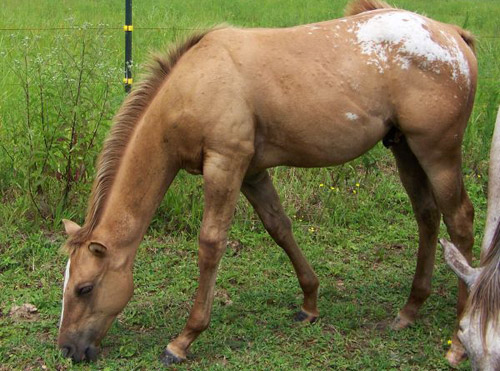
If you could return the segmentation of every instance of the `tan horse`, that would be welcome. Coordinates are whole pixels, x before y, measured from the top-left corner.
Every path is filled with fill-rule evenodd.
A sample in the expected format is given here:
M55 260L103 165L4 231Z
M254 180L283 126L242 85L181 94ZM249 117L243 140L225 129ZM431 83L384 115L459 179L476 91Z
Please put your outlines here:
M486 225L482 247L480 268L472 268L467 261L453 244L443 239L440 241L444 248L446 261L457 274L467 285L471 290L467 303L460 321L458 336L464 345L474 370L495 371L500 370L500 108L497 117L490 155L490 162L488 188L488 208Z
M136 251L156 209L180 168L204 177L205 206L199 239L199 288L185 328L168 346L162 358L165 364L183 361L190 345L209 324L217 268L226 247L226 240L240 190L252 204L269 233L290 258L304 294L299 320L312 321L317 317L318 278L294 241L290 221L284 212L266 169L278 165L314 167L342 164L363 154L383 139L394 153L401 178L411 200L418 224L420 237L417 267L409 298L395 320L394 328L404 328L414 321L418 310L429 295L441 212L453 242L467 259L471 259L473 208L464 188L461 172L461 143L473 104L477 75L472 37L464 30L374 1L364 0L350 5L346 18L284 29L216 29L194 36L165 57L157 58L150 74L126 99L104 146L84 226L65 221L69 254L58 343L64 354L76 361L96 358L98 345L116 316L124 307L133 293L132 267ZM453 362L460 360L465 352L456 338L448 357ZM458 313L462 311L467 296L466 287L460 282Z

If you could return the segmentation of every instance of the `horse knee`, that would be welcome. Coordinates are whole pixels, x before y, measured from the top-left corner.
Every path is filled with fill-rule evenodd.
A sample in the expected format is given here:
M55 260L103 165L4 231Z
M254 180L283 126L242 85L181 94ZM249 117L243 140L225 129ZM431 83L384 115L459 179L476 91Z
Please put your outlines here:
M203 268L208 269L217 267L221 257L225 250L225 238L221 238L212 236L201 232L199 240L199 259L198 263L201 270Z

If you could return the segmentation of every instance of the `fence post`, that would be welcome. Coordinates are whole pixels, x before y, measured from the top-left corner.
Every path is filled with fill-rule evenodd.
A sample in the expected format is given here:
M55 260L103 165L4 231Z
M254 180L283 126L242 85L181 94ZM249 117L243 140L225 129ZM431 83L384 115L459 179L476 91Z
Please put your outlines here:
M132 61L132 33L133 29L132 20L132 0L125 0L125 23L124 27L125 35L125 66L124 73L125 71L124 84L125 90L127 93L130 91L132 82L132 73L131 69Z

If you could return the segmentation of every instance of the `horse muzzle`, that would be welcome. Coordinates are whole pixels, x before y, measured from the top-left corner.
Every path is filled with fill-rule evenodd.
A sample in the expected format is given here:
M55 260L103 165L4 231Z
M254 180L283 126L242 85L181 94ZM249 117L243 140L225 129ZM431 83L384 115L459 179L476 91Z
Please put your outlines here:
M95 345L91 345L84 347L77 346L73 344L67 344L60 346L63 357L67 358L71 358L73 362L80 362L85 360L88 361L93 361L97 360L98 353L98 349Z

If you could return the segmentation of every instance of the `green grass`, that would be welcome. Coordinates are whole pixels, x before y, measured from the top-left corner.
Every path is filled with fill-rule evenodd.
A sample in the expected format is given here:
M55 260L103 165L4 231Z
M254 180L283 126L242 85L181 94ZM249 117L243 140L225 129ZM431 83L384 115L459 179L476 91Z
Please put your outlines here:
M443 358L455 322L456 280L438 251L432 295L424 306L417 324L399 333L386 328L407 298L416 261L417 233L409 202L396 174L392 158L386 149L378 145L371 153L343 167L331 169L274 169L272 173L286 210L293 220L295 237L317 273L321 283L319 306L321 317L315 325L303 326L291 321L301 301L301 292L287 256L271 241L246 201L241 199L229 238L242 248L229 248L219 270L211 327L192 345L190 360L176 369L250 369L254 370L306 369L381 369L426 370L449 369ZM25 135L21 124L25 113L22 90L16 75L5 72L0 78L0 144L0 198L0 364L0 370L33 369L149 369L161 368L157 356L185 324L197 283L197 237L202 209L202 178L180 173L166 196L136 257L135 272L135 295L104 341L99 362L74 366L60 356L55 344L66 256L58 251L65 238L58 220L66 216L82 222L91 178L74 187L69 205L44 221L37 213L27 194L22 172L6 153L18 151L16 136ZM171 0L162 2L144 1L134 3L134 48L135 72L139 72L148 52L161 47L188 29L223 22L244 26L279 27L339 17L346 2L293 0L237 0L211 1ZM476 209L476 257L484 223L488 152L499 97L500 67L500 39L488 37L500 35L500 5L494 0L469 1L461 0L439 1L397 1L396 6L420 12L439 20L465 26L479 36L478 57L480 71L478 95L464 144L466 184ZM30 27L34 28L79 26L86 22L120 28L123 21L123 1L53 1L4 0L0 9L0 28ZM117 71L116 82L111 83L109 110L115 113L123 97L120 72L123 58L123 32L119 30L58 31L76 42L69 47L78 48L78 39L85 37L106 52L105 68ZM22 55L22 39L29 37L29 56L48 53L57 41L55 31L0 31L0 69L11 72ZM13 305L32 303L40 310L35 320L13 318L8 314ZM98 149L110 120L108 116L99 137ZM88 93L99 93L99 81L92 81L95 85ZM139 27L172 27L166 30L146 30ZM466 362L460 369L469 369Z

